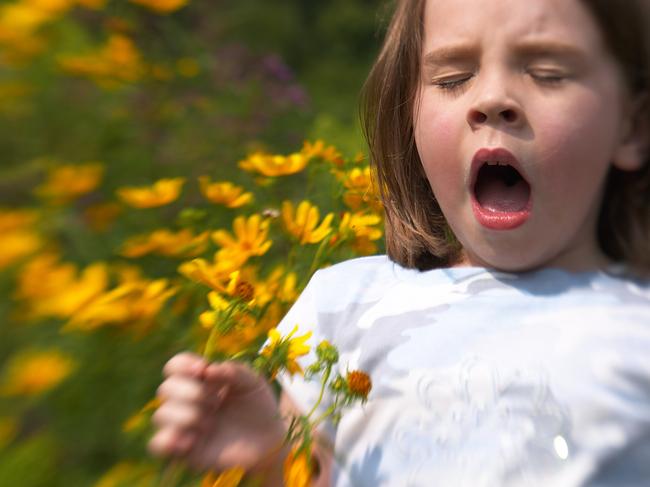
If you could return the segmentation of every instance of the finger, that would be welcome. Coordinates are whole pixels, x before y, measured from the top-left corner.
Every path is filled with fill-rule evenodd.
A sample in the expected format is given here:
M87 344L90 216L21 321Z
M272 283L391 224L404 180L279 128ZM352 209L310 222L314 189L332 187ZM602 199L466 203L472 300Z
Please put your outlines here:
M203 374L205 381L213 387L227 386L235 392L244 391L264 386L267 383L263 377L246 365L231 361L229 362L215 363L208 365Z
M181 376L171 376L162 382L157 391L157 395L162 401L197 402L203 400L205 396L204 390L205 386L200 381Z
M157 432L151 439L147 446L148 450L154 455L162 457L176 455L183 455L192 448L195 438L194 434L190 432L181 430L173 427L165 427Z
M182 352L172 357L165 365L163 369L163 374L167 377L174 375L183 375L193 377L200 377L208 363L201 356L188 352Z
M198 406L180 402L166 402L158 408L152 417L152 422L162 428L171 426L180 429L190 429L195 427L201 423L203 414L202 409Z

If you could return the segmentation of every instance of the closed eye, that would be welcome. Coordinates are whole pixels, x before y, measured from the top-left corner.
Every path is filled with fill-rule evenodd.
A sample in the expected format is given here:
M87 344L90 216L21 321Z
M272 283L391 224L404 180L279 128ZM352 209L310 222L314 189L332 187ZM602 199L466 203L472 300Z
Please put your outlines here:
M541 84L553 85L558 84L566 80L569 77L562 73L552 72L530 71L528 74L537 82Z
M465 83L471 79L473 75L463 75L462 77L458 77L437 79L432 80L432 84L438 88L442 90L450 92L454 92L458 91L462 88Z

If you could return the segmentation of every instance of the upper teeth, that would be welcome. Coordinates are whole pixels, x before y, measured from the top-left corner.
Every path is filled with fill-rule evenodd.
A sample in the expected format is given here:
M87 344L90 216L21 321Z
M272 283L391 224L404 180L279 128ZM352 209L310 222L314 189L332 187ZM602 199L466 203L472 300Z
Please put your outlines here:
M486 161L485 163L488 165L493 165L491 166L497 165L495 166L503 165L507 165L509 164L498 161Z

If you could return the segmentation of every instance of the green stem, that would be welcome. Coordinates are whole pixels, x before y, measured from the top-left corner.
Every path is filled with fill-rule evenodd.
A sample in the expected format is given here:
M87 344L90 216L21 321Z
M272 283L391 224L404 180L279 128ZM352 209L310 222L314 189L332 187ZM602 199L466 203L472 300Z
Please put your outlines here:
M204 348L203 357L205 359L210 360L212 355L213 349L213 344L216 338L217 332L217 325L212 327Z
M306 277L308 280L313 274L317 268L322 254L325 248L329 241L329 232L326 237L322 241L318 248L316 253L313 259L308 273Z
M183 471L183 467L178 460L173 460L166 465L162 473L161 479L157 487L173 487L177 483L176 481L178 477Z
M322 401L324 394L327 382L329 378L331 371L331 365L328 365L323 376L321 383L321 388L320 393L318 399L312 408L306 416L308 420L314 413Z
M297 248L297 244L293 244L290 249L287 260L287 270L289 270L293 268L294 263L296 255Z
M203 358L210 360L213 352L214 344L220 332L220 323L216 323L212 328L208 337L204 350L203 354ZM238 306L238 300L229 305L225 312L225 316L223 319L224 322L230 320L232 315L234 311Z
M312 430L313 429L314 429L324 420L329 416L336 411L337 404L336 403L328 407L328 408L324 413L311 423Z

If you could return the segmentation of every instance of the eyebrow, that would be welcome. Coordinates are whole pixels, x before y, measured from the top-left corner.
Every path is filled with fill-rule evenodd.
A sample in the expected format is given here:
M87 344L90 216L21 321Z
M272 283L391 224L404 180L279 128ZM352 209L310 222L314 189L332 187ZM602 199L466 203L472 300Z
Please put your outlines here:
M554 41L527 41L519 44L515 47L515 51L518 55L526 57L539 56L554 56L566 58L573 60L585 59L587 57L587 53L578 47L573 45Z
M427 53L423 58L424 65L435 65L456 62L468 61L477 55L478 50L476 47L470 44L458 44L439 47Z
M514 46L515 55L520 57L552 56L565 58L574 61L585 59L587 56L583 50L573 45L551 41L525 41ZM477 47L471 44L460 44L439 47L427 53L423 58L423 64L427 66L469 61L476 56L479 50Z

